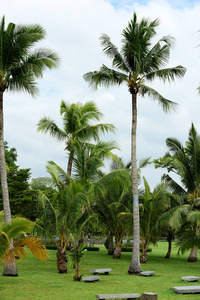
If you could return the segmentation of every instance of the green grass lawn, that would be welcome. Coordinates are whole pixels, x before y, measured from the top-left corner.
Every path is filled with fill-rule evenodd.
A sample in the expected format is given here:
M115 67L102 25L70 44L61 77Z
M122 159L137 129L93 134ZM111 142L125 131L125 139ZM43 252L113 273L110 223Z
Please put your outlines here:
M200 276L200 262L192 263L187 262L188 252L183 256L176 256L177 250L173 248L171 259L166 260L164 257L167 251L167 242L159 242L157 247L152 247L152 251L149 255L148 262L141 267L143 271L151 270L155 271L155 275L148 277L128 275L128 270L131 258L131 253L122 253L122 258L117 260L108 255L103 245L99 252L86 252L80 267L81 273L85 276L90 276L89 269L98 268L113 268L109 276L101 275L101 281L90 283L73 281L74 269L68 265L68 274L58 274L56 264L56 251L49 251L50 257L46 264L31 256L23 260L18 262L19 277L7 277L1 276L0 283L0 299L20 299L49 300L53 299L58 300L62 299L71 300L95 300L95 294L102 293L133 293L154 292L158 294L158 300L179 299L200 299L200 295L178 295L169 288L173 286L194 285L200 285L198 282L188 283L181 281L181 276ZM0 272L3 273L3 263L0 264Z

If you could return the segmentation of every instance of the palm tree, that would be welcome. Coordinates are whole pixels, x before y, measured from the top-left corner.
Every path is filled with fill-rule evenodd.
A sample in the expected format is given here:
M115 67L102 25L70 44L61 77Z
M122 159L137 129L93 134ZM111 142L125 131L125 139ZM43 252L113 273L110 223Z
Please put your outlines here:
M118 149L114 141L104 142L105 141L100 141L95 144L81 142L81 143L77 142L74 149L74 157L73 174L73 178L77 181L81 182L84 185L88 187L91 183L97 182L103 175L102 168L105 167L105 160L111 159L117 162L118 158L111 152L115 149Z
M164 174L163 177L168 183L168 185L173 193L182 197L183 206L178 207L173 209L173 215L171 210L170 214L173 216L171 221L173 228L181 230L182 226L182 232L187 231L190 235L193 231L195 236L197 231L198 233L199 228L195 225L188 221L188 215L191 210L199 210L200 190L200 137L197 133L193 123L189 132L189 138L184 147L178 139L174 138L169 138L165 141L169 150L163 157L154 161L156 168L161 167L167 169L169 173L175 173L179 178L181 183L177 182L173 177L168 174ZM195 247L191 249L191 254L188 261L193 261L197 259L196 257L197 253ZM183 240L186 238L185 235Z
M80 281L83 275L80 275L80 262L82 259L85 251L86 251L84 242L78 245L77 244L73 235L72 234L70 235L73 248L74 249L70 251L69 258L71 263L75 268L75 276L72 278L76 281Z
M137 108L137 97L138 93L142 96L149 95L160 104L164 111L168 111L172 107L174 103L160 95L157 91L144 84L145 80L150 82L157 78L166 81L173 81L176 77L180 78L184 76L186 70L183 66L179 66L172 68L163 68L169 60L170 50L174 43L174 39L170 36L166 36L160 39L155 45L151 46L156 33L155 28L160 24L158 19L151 22L147 19L142 19L141 22L137 22L137 16L135 12L133 18L123 32L122 49L120 53L117 48L105 33L100 38L104 53L112 59L113 69L103 65L99 71L90 72L84 75L84 79L92 86L96 87L103 85L107 87L111 85L119 85L123 83L127 84L130 93L132 98L132 123L131 146L132 174L133 204L133 226L134 230L133 235L133 250L131 263L128 272L131 274L138 274L141 270L139 255L139 213L138 190L137 174L136 151Z
M4 275L8 275L17 276L18 274L17 266L15 262L15 256L18 256L20 260L27 255L26 248L31 251L33 255L43 261L46 261L48 254L45 247L40 239L35 237L27 237L23 235L27 232L30 232L33 228L35 224L28 220L23 218L13 218L10 224L7 224L1 220L0 223L0 261L5 259ZM14 265L15 269L10 275L10 269ZM17 239L13 243L11 242L13 238ZM22 235L24 236L21 238L17 238ZM1 217L3 215L1 212Z
M180 253L180 251L183 255L186 251L191 250L190 254L188 258L188 262L195 262L197 261L197 257L198 249L200 249L200 213L197 209L193 211L189 211L187 215L186 216L186 222L187 226L183 232L181 232L181 235L177 244L179 247L178 253Z
M147 181L145 177L143 177L144 184L145 188L145 192L144 195L140 195L140 235L142 246L142 253L141 262L145 264L148 258L147 251L150 242L158 237L159 233L157 229L157 222L158 218L166 208L167 204L167 199L170 193L166 189L166 183L162 183L158 185L154 188L153 192L151 192Z
M130 218L132 218L132 212L129 208L132 197L131 186L131 176L129 171L125 169L119 169L113 171L109 173L103 177L94 185L95 197L95 202L93 208L97 215L100 223L105 225L111 236L115 236L116 246L114 253L112 253L114 258L121 258L121 250L122 240L126 231L130 228Z
M5 158L4 143L3 110L3 98L5 90L18 91L23 91L27 92L33 96L36 96L38 92L36 78L42 77L43 73L46 68L53 68L57 66L58 59L57 55L48 49L42 49L31 51L34 45L45 37L45 30L39 25L15 25L13 22L8 24L7 28L5 28L5 17L3 17L0 24L0 170L3 202L5 222L10 224L11 220L11 216L7 180Z
M69 243L71 239L70 234L72 233L80 236L81 231L83 227L90 217L91 213L89 210L89 202L84 188L81 184L69 179L68 175L59 166L52 162L49 162L47 166L47 170L51 177L47 178L40 178L41 183L42 181L49 184L58 190L58 196L56 200L48 198L45 194L41 193L39 201L40 200L43 206L44 212L42 219L45 223L45 228L51 235L58 236L58 241L55 240L57 248L57 266L59 273L67 273L66 260L66 248ZM87 206L88 210L84 210L84 206Z
M65 140L66 144L66 148L65 149L69 151L69 156L67 170L67 174L71 177L73 158L74 160L74 147L77 141L88 141L92 139L98 141L101 133L109 132L114 132L115 128L112 124L107 124L99 123L95 125L90 124L90 122L94 121L98 121L104 116L97 107L95 103L91 101L86 102L85 104L79 103L74 103L70 105L61 100L60 113L62 117L63 125L63 130L56 125L55 121L47 117L41 119L38 124L38 131L47 132L58 140Z

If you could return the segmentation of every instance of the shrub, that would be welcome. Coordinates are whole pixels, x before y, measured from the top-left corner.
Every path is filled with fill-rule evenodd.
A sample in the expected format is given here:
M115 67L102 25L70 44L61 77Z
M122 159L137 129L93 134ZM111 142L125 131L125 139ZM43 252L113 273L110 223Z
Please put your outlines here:
M86 247L84 248L88 250L86 251L98 251L101 249L99 247L95 247L89 246L90 247Z

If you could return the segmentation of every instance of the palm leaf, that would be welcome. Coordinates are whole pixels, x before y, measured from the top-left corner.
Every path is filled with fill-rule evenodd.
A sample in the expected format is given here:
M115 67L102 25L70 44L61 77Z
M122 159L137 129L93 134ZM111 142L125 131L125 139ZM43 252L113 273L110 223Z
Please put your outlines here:
M176 103L165 98L158 93L158 92L151 88L145 85L141 85L140 88L140 92L142 96L147 95L150 97L155 101L155 100L159 102L158 103L162 108L164 112L169 112L170 110L175 108Z

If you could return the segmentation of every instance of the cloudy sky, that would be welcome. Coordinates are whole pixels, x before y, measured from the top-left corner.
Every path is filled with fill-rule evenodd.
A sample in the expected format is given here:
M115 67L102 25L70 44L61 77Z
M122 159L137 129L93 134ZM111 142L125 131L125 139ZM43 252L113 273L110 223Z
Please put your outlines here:
M116 87L107 89L101 88L96 91L92 90L84 80L83 76L86 72L98 70L102 63L111 66L109 59L103 55L99 40L101 33L106 33L117 46L121 47L122 32L136 11L138 18L160 19L160 25L157 29L156 41L163 36L169 34L177 39L175 46L172 50L168 68L180 65L188 68L184 79L165 85L158 81L154 82L152 86L165 97L178 103L176 111L166 115L157 104L148 98L138 98L138 109L137 154L138 160L147 157L157 158L164 155L166 151L165 139L169 137L177 137L183 144L188 136L188 132L192 122L200 134L200 98L197 94L197 90L200 80L200 36L198 32L200 28L200 1L186 0L137 0L56 0L19 0L14 5L12 0L2 2L1 10L6 19L6 23L27 24L39 23L47 32L46 39L40 43L38 47L48 47L58 53L61 61L58 69L45 72L43 79L39 81L40 94L35 100L29 94L6 92L4 96L4 106L5 138L8 142L10 147L16 147L18 154L18 164L22 168L31 168L32 178L47 176L46 169L46 162L51 159L65 169L67 159L64 151L65 143L58 142L47 134L37 132L37 123L44 116L48 116L55 120L58 125L62 126L59 110L61 100L71 103L78 102L84 103L88 100L94 100L104 114L103 122L113 123L117 127L116 135L108 135L103 138L116 140L121 151L115 152L126 161L130 161L131 106L131 98L126 86ZM153 166L149 166L142 172L152 187L159 183L163 170L155 170Z

